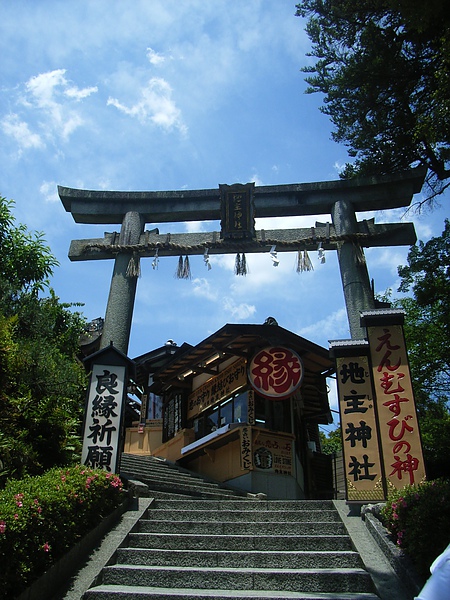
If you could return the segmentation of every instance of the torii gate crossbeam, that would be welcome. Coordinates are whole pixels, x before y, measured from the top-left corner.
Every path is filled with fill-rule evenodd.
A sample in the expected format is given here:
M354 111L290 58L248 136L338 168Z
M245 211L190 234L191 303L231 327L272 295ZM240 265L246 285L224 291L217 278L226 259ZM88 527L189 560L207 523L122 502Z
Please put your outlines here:
M375 307L365 260L361 260L362 252L361 247L403 245L413 244L416 240L412 223L375 225L372 221L356 222L356 212L382 210L409 206L414 194L420 192L426 172L420 167L402 174L351 180L272 186L255 186L254 191L254 214L256 218L287 216L332 215L332 224L316 224L316 228L291 230L256 231L253 239L239 242L241 248L247 252L267 252L270 245L277 244L277 251L290 251L300 248L311 249L321 241L324 249L337 249L351 336L356 340L364 337L360 324L360 312ZM131 256L151 256L157 247L161 256L185 253L200 254L207 246L211 254L236 252L236 240L222 240L215 234L175 234L168 237L144 230L145 224L170 223L190 221L217 220L221 218L220 194L218 189L207 190L146 192L91 191L58 186L58 192L65 208L78 223L97 224L121 224L120 234L105 234L104 239L72 240L69 256L71 260L90 260L115 258L115 262L102 339L102 348L112 342L123 353L127 354L137 282L137 275L130 274L129 265Z
M355 212L360 212L398 208L408 206L414 194L420 192L425 175L422 167L408 172L394 175L358 179L287 185L256 186L254 194L256 217L300 216L330 214L336 201L344 198L352 204ZM102 191L82 190L58 186L58 193L67 212L71 212L75 222L89 224L122 224L124 216L129 212L138 212L145 223L158 223L215 220L220 220L219 189L148 192Z

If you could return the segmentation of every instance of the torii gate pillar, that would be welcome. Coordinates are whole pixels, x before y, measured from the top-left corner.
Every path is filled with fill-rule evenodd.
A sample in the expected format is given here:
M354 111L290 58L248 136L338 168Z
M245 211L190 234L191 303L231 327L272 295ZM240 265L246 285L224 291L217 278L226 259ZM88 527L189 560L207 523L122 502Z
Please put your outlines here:
M351 338L355 339L364 339L365 331L360 324L360 313L365 310L370 310L375 308L374 298L371 288L366 262L361 247L354 242L355 236L358 232L358 227L356 218L355 209L349 199L340 199L333 205L331 213L333 223L335 227L336 235L348 239L338 244L337 248L340 271Z
M128 253L121 252L116 255L107 306L103 332L101 338L100 350L107 347L112 343L126 355L128 351L129 339L137 285L137 271L139 267L139 258L135 258ZM139 212L127 212L124 217L121 228L119 239L119 246L138 244L145 224ZM130 268L133 264L136 272L130 273Z

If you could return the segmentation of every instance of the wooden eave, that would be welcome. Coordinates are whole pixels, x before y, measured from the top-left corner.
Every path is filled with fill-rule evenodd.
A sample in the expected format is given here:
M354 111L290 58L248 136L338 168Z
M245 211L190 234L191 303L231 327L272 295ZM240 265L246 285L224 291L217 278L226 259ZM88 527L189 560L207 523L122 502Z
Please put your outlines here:
M194 347L184 342L181 346L166 345L146 353L135 358L134 360L136 367L136 375L135 382L139 385L146 386L149 374L152 374L164 368L166 364Z
M335 371L334 363L330 358L328 350L309 341L277 325L252 325L228 324L180 356L175 357L154 375L155 382L151 389L157 393L162 393L171 389L191 389L193 377L202 373L206 373L212 376L218 373L220 363L232 357L250 359L256 351L267 346L281 345L286 346L296 351L303 361L305 372L302 388L305 416L312 418L319 418L318 422L328 423L330 419L330 412L327 395L324 386L324 378ZM215 354L221 354L216 360L206 364ZM191 375L183 376L191 371Z

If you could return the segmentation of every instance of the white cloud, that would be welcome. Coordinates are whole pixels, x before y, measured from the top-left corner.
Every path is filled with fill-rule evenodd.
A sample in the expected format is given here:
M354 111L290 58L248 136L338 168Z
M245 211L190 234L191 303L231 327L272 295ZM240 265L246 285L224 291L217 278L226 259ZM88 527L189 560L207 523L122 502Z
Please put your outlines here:
M335 161L333 167L334 171L339 174L342 172L345 167L346 163L342 163L338 161Z
M57 190L57 184L53 181L44 181L40 187L40 192L44 197L46 202L51 203L58 203L59 205L60 199Z
M331 339L347 339L350 335L348 325L346 309L344 308L340 308L325 318L305 327L302 327L298 332L299 335L308 339L320 339L322 344Z
M408 249L405 247L387 247L385 248L368 248L364 249L366 260L371 269L371 270L380 269L387 275L396 277L398 272L398 266L405 263L405 259Z
M65 117L61 113L61 119L56 120L55 124L60 126L59 128L59 132L61 136L66 141L69 137L76 129L84 124L83 118L79 115L75 113L71 113Z
M217 231L220 229L220 223L213 221L189 221L183 223L186 233L195 233Z
M279 295L282 289L284 298L290 298L302 290L306 292L305 286L311 285L312 278L316 278L319 269L308 272L302 277L296 272L297 262L297 252L276 252L279 263L275 268L269 250L269 246L266 252L260 253L246 253L247 277L234 277L230 287L235 297L249 297L255 300L262 297L271 298ZM235 255L221 256L220 265L230 271L234 271L235 263ZM316 268L317 264L316 258L310 253L311 260Z
M268 230L269 229L294 229L309 228L315 225L318 216L293 216L291 217L272 217L256 219L256 228ZM324 220L332 221L330 218Z
M78 101L87 97L94 93L98 92L98 87L94 86L81 89L75 86L72 86L65 90L64 94L68 97L74 99Z
M54 98L55 90L58 86L67 86L67 81L64 75L65 75L66 69L59 69L53 71L40 74L30 78L26 84L26 89L33 97L37 106L44 108L54 108L55 104Z
M263 183L262 178L261 180L255 172L250 178L249 180L250 182L254 182L256 186L260 186L264 185L264 181Z
M212 288L210 282L204 278L195 278L192 282L193 290L193 294L197 297L202 297L207 299L213 301L217 300L218 296L218 290Z
M55 96L57 96L59 91L65 96L78 101L87 97L94 93L98 92L97 86L93 86L84 88L80 88L70 83L65 76L67 69L58 69L48 72L42 73L36 76L31 77L26 84L26 90L31 94L35 101L36 105L42 108L54 108L56 103Z
M164 63L166 59L165 56L157 52L151 48L147 48L147 57L149 61L151 64L156 66L161 64Z
M437 233L433 229L432 224L419 219L420 220L415 220L415 227L416 233L418 240L427 240L437 235L440 235L441 232ZM443 231L443 225L442 228Z
M187 128L182 119L181 112L172 98L172 94L173 90L168 82L162 78L154 77L149 80L148 84L141 92L141 99L132 106L127 106L121 103L118 99L110 97L107 102L108 106L112 105L125 114L129 116L137 118L141 123L145 123L149 121L165 130L169 131L173 129L178 129L184 136L187 132Z
M43 148L47 145L43 142L56 137L67 140L72 133L84 124L84 120L80 112L72 109L70 105L71 100L78 102L97 91L97 87L89 87L81 89L69 83L65 76L66 69L57 69L31 77L25 84L25 94L20 97L17 103L25 114L26 119L18 114L11 114L3 118L1 123L3 131L17 142L21 150L33 148ZM32 131L31 123L35 123L34 128L39 130L39 133ZM39 118L34 114L39 111Z
M240 321L247 319L256 313L256 306L244 303L236 304L234 300L228 296L223 299L223 308L225 312L231 316L231 317Z
M17 142L21 149L39 148L43 148L45 145L40 135L31 131L28 124L20 119L17 114L10 114L3 118L1 122L1 127L5 134L13 138Z

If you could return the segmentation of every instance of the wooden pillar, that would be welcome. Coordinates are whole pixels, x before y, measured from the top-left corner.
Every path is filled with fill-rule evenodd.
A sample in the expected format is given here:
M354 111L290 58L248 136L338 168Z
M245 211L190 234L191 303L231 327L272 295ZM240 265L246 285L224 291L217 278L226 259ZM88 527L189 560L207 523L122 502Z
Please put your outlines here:
M139 256L134 257L132 253L121 251L116 255L113 272L100 348L105 348L111 344L127 356L130 335L131 325L138 278ZM119 240L119 245L126 245L137 244L144 227L143 219L138 212L127 212L123 219Z
M337 236L343 236L345 240L338 244L338 258L350 331L351 339L364 339L365 331L360 324L360 312L375 308L368 272L363 250L357 241L356 235L358 231L355 209L350 201L346 199L340 199L332 206L332 218Z

